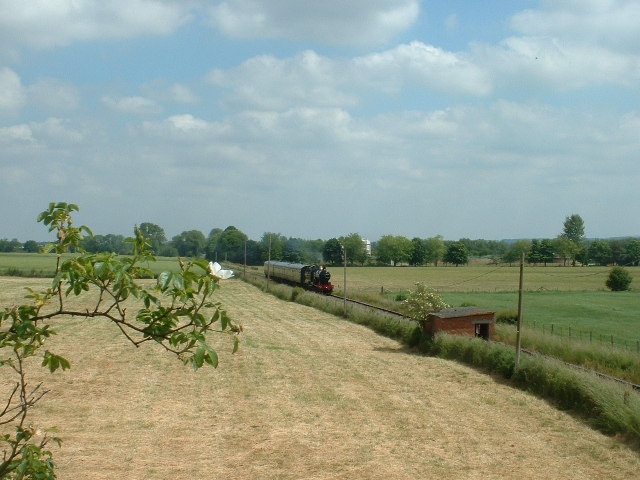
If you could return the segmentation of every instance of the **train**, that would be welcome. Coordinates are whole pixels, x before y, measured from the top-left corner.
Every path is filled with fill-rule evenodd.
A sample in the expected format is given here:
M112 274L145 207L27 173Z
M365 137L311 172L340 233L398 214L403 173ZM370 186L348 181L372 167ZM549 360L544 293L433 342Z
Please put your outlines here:
M330 281L332 275L323 266L283 262L281 261L266 261L264 264L264 273L266 277L282 282L297 286L323 294L330 295L333 291L333 286Z

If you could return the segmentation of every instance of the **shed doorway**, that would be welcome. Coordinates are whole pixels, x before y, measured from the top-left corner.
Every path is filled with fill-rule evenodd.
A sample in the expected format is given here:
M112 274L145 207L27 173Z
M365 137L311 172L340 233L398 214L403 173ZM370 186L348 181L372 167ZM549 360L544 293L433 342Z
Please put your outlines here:
M483 339L484 340L489 340L490 338L490 324L488 323L476 323L475 326L475 336Z

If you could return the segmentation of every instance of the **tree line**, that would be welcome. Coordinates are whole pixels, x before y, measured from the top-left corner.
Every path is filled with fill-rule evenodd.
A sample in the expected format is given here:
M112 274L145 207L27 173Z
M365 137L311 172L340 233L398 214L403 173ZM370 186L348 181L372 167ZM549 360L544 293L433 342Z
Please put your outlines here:
M409 265L413 266L446 264L461 265L468 263L470 258L485 258L494 263L517 264L523 252L529 264L561 263L565 265L640 265L640 238L604 239L585 239L583 219L575 213L565 218L562 231L556 238L508 240L490 240L462 238L456 241L445 240L441 235L425 238L385 235L368 245L358 232L326 240L319 239L313 240L285 236L274 232L265 232L259 240L253 240L235 226L212 229L207 236L199 230L184 231L168 240L162 226L147 222L140 224L139 229L150 242L153 253L158 256L203 257L210 260L259 265L268 259L300 263L322 263L338 265L343 263L345 253L349 265ZM81 246L88 252L112 252L125 255L132 254L132 246L123 235L107 234L84 238ZM0 252L37 252L40 244L32 240L22 243L17 240L0 239Z

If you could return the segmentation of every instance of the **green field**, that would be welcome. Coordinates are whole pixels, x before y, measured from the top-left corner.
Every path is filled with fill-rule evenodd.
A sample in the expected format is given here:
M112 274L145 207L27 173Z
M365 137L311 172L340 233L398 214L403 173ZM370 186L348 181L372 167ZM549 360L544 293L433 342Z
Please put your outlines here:
M606 267L524 267L524 280L523 317L525 326L546 331L554 330L553 334L610 344L612 335L615 345L637 350L640 333L640 318L637 311L640 306L640 289L624 292L612 292L606 289L605 282L610 269ZM384 293L387 298L394 298L399 294L405 294L418 282L423 282L441 293L445 301L452 306L475 305L496 310L517 310L518 301L519 267L475 265L464 267L347 267L347 293L349 297L378 295ZM332 271L332 281L340 294L344 284L344 270L334 267ZM640 268L628 268L634 278L633 287L640 282Z
M416 282L422 282L441 292L512 292L518 290L519 278L519 267L513 266L472 265L459 267L347 267L347 286L350 291L389 292L399 292L411 289ZM606 290L605 284L610 268L606 267L598 267L526 266L524 270L524 286L526 291L559 291ZM331 267L332 281L340 289L343 283L343 269L339 267ZM636 286L640 277L640 268L633 267L628 269L636 281Z

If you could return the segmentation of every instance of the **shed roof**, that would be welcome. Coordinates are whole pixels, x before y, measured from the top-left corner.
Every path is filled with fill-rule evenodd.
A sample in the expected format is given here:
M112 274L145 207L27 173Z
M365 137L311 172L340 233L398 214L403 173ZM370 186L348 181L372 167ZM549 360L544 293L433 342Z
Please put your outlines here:
M463 307L449 308L445 309L435 312L429 314L440 318L452 318L468 316L485 315L492 314L496 313L492 310L475 306L470 306L468 307Z

